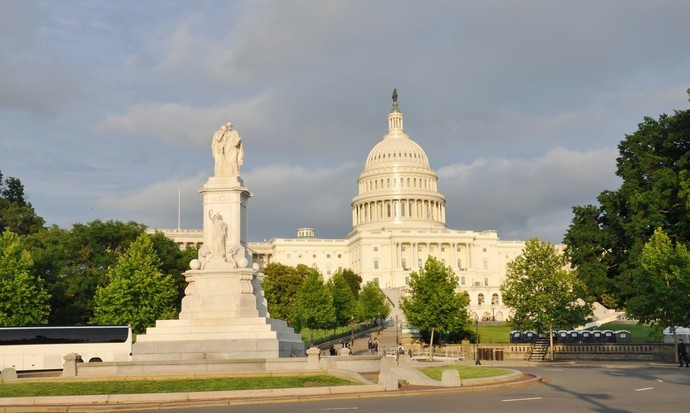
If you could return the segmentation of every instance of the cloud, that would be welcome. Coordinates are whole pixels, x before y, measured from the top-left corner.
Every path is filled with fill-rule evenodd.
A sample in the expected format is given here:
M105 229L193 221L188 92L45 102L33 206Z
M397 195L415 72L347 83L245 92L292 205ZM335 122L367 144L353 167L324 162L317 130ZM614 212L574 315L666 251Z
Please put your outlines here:
M176 178L154 183L138 189L134 192L129 194L122 194L102 197L98 202L99 207L115 218L146 223L150 228L175 228L177 223L178 190L180 191L181 207L182 214L181 219L182 225L188 228L201 228L201 198L196 191L203 186L205 178L202 173L194 177L186 179Z
M253 110L263 104L264 96L258 96L248 101L238 102L212 107L194 107L188 104L172 103L145 103L129 106L124 114L114 115L108 115L98 123L97 130L102 133L117 132L133 135L152 137L168 142L190 144L196 146L209 145L212 134L219 127L230 120L239 118L245 120L244 124L256 124L259 120L254 121Z
M447 196L447 217L449 226L458 229L497 229L501 238L524 239L536 236L559 243L571 219L570 211L573 206L596 202L596 198L601 191L607 189L615 189L620 185L615 173L615 160L617 152L611 149L580 151L557 148L535 158L519 159L498 159L494 158L480 159L469 164L455 164L446 166L438 170L440 191Z

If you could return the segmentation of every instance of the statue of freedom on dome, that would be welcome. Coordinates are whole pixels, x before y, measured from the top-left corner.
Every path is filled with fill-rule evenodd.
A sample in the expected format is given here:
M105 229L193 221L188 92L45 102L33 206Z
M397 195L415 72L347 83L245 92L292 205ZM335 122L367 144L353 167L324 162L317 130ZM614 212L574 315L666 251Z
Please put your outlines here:
M214 174L217 177L232 176L240 176L240 167L243 163L244 152L240 135L234 128L232 123L226 123L220 127L220 129L214 133L212 141L212 153L214 157Z
M397 103L398 97L397 87L396 89L395 87L392 95L392 98L394 103Z

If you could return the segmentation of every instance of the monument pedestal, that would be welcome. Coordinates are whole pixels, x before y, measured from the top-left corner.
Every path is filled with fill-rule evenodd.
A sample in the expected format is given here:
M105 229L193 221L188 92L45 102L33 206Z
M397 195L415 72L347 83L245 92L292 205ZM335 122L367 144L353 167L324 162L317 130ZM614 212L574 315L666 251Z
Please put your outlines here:
M283 321L269 318L261 286L262 275L251 266L251 256L246 248L246 202L251 195L243 185L239 177L211 177L200 191L204 198L204 245L199 252L199 259L190 263L191 269L184 274L188 283L178 320L158 320L155 327L148 328L146 334L138 336L133 348L133 361L208 359L247 359L304 356L304 344L298 334Z

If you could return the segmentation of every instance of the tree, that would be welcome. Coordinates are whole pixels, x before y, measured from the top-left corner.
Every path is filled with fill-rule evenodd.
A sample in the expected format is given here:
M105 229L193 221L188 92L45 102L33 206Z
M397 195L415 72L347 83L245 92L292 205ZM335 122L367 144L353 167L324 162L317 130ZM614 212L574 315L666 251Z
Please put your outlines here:
M345 326L354 320L356 301L355 296L348 281L345 277L342 272L337 272L328 280L327 285L333 300L333 308L335 312L335 320L334 327Z
M449 331L463 329L471 324L467 310L469 303L469 295L465 292L457 292L458 278L454 273L451 268L444 265L433 257L429 257L423 269L418 272L412 272L410 276L409 295L402 297L400 305L409 323L420 330L431 331L431 339L429 343L433 343L434 335L435 331ZM433 344L432 345L431 359L433 360Z
M356 300L360 292L362 280L361 276L356 273L350 269L337 269L334 275L342 275L347 282Z
M306 266L300 267L300 271L293 267L284 265L279 263L270 263L264 268L263 272L266 276L262 285L267 302L268 310L272 317L278 319L285 320L290 324L292 320L291 315L294 304L296 301L298 293L308 273L315 270L306 270Z
M633 281L633 288L641 292L628 301L628 314L633 317L637 317L640 322L655 324L664 327L670 327L676 348L678 343L675 329L679 326L690 326L690 253L685 245L678 243L674 244L661 228L657 228L651 238L644 246L640 260L640 264Z
M24 193L24 188L19 179L12 177L7 178L3 182L3 176L0 171L0 233L8 229L13 232L19 235L24 235L38 232L42 230L45 222L41 217L37 216L31 204L25 200Z
M46 324L50 313L49 294L45 291L42 280L31 275L33 263L30 254L22 248L18 235L6 230L0 238L0 326L21 326L41 324Z
M177 297L174 281L170 275L163 275L160 271L160 261L154 250L151 238L145 234L141 234L130 246L127 252L120 257L115 266L107 272L107 282L105 286L97 288L95 299L94 317L90 320L91 324L130 324L134 332L138 334L145 332L146 327L154 325L157 319L170 319L176 317L175 301Z
M565 257L558 253L552 243L545 243L535 238L526 241L522 254L508 264L508 272L501 287L504 303L515 311L509 323L516 329L534 329L542 332L548 329L550 339L551 359L553 359L553 347L552 338L554 326L571 328L584 323L591 314L591 306L583 302L578 303L578 293L581 289L580 282L572 271L567 270Z
M114 267L118 260L134 240L145 231L145 226L133 222L105 221L96 220L87 224L74 224L71 230L61 229L55 226L28 236L24 240L33 257L37 273L46 280L50 292L52 296L51 303L53 310L50 317L50 323L59 325L86 324L93 318L94 306L94 298L97 288L105 285L107 272Z
M335 322L336 318L333 306L333 299L329 290L324 283L321 275L318 272L314 271L307 276L299 290L292 310L291 319L296 331L300 331L305 327L310 329L310 344L313 340L313 330L330 328Z
M630 287L640 264L639 259L644 245L651 237L655 228L660 228L674 241L687 244L690 240L690 110L675 111L673 115L661 115L658 120L647 117L638 126L638 130L620 142L616 173L622 180L621 186L615 191L604 191L598 196L599 206L590 205L574 208L574 217L565 237L566 253L572 264L578 271L578 275L586 284L589 295L602 301L610 300L621 309L629 300L641 292Z
M368 281L363 287L360 293L357 301L355 314L358 321L363 322L373 321L379 319L385 319L390 314L391 308L385 295L377 283L373 281Z

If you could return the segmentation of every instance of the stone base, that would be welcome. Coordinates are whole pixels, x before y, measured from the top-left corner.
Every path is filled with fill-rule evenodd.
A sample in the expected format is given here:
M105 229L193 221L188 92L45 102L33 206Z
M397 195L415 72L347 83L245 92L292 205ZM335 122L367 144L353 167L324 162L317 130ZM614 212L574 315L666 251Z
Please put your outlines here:
M305 357L305 348L300 336L283 321L264 317L253 317L251 318L159 320L154 328L147 329L147 334L138 336L133 346L133 361L185 360L223 360L291 357Z

